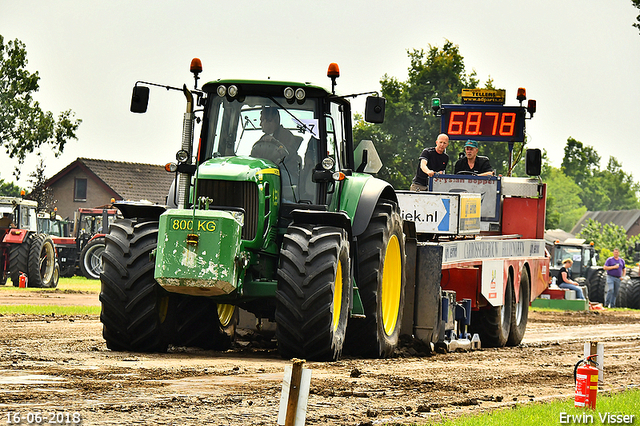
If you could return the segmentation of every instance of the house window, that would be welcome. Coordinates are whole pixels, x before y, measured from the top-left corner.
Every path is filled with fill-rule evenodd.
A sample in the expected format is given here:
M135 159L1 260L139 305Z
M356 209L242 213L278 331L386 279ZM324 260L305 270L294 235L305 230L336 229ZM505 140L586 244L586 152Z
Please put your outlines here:
M79 202L86 202L87 186L87 179L81 179L77 178L79 179L75 179L74 192L74 201Z

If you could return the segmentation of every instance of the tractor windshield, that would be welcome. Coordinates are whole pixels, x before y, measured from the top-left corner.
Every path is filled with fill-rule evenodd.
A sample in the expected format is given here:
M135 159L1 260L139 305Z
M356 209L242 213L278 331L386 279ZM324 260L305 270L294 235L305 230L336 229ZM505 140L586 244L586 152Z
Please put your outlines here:
M201 161L218 157L243 156L266 159L274 163L281 171L283 202L295 202L312 203L316 201L317 189L311 178L312 172L318 163L319 125L318 99L308 97L303 101L290 103L283 97L247 96L240 100L236 99L231 101L224 97L213 96L208 111L206 127L206 143L200 156Z
M222 156L251 156L268 159L278 163L283 155L298 155L304 160L310 142L313 138L318 139L318 120L316 113L316 99L307 99L301 104L289 105L284 98L270 98L254 96L248 96L242 101L229 101L225 98L216 97L210 109L207 138L209 151L205 153L204 159ZM255 145L271 144L268 150Z

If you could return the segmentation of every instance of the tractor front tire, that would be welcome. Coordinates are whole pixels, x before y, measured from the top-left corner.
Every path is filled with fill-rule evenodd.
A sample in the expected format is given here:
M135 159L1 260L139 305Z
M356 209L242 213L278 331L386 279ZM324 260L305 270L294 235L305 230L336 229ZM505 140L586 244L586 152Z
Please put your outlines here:
M44 288L50 288L55 287L54 282L56 259L55 249L53 241L50 236L43 234L33 234L29 236L30 240L30 244L28 266L28 272L27 274L29 287Z
M280 255L276 296L276 336L281 357L288 359L295 357L318 361L330 361L339 359L343 348L350 303L350 294L351 274L348 235L344 229L330 226L299 225L295 224L289 227L283 239Z
M102 254L105 248L105 237L98 237L88 242L83 249L80 256L80 268L82 275L89 279L100 279L100 274L103 270L102 261Z
M530 300L530 277L527 269L523 268L520 279L519 299L517 303L513 297L511 320L509 336L506 345L509 346L516 346L520 344L524 336L528 320L528 315Z
M504 304L501 306L493 306L489 308L472 312L472 331L479 334L481 341L482 347L503 347L507 342L510 335L512 318L512 312L514 308L514 294L511 275L509 273L504 295Z
M393 201L380 200L376 206L366 230L358 238L358 267L359 275L357 284L366 318L351 318L347 333L347 349L350 354L374 358L383 358L392 355L398 344L404 304L404 295L405 281L404 266L405 258L402 225L399 207Z
M154 263L150 258L150 254L157 247L158 222L132 219L118 219L110 225L110 232L105 239L105 249L102 256L104 269L101 275L101 288L100 299L102 307L100 318L103 325L103 336L109 349L140 352L165 352L168 346L167 315L169 304L169 295L154 279Z

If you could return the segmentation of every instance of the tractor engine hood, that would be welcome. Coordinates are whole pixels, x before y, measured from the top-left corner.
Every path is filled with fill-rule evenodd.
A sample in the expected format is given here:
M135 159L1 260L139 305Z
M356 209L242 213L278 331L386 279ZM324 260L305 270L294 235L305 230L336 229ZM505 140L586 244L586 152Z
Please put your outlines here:
M261 182L266 174L279 176L280 174L278 167L270 161L246 156L235 156L233 157L223 157L213 158L200 165L197 176L199 180L209 179L218 179L240 181L252 181Z

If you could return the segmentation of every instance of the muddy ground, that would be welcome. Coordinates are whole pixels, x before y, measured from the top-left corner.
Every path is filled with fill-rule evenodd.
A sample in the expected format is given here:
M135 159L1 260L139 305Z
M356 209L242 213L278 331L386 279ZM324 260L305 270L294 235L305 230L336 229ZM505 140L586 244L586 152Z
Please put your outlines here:
M15 413L21 414L26 425L28 413L47 415L38 424L53 424L49 420L58 420L58 424L71 424L80 418L83 425L156 424L163 425L276 425L284 365L288 364L269 344L241 341L235 349L225 353L173 347L167 354L148 354L113 352L107 349L101 335L101 324L97 316L69 317L0 315L0 422L6 425ZM311 388L306 421L308 425L332 425L419 424L471 413L478 413L530 402L573 397L573 366L582 356L584 343L593 340L605 343L605 379L600 388L604 393L640 386L640 311L592 312L531 312L523 345L514 348L486 349L472 352L427 355L416 352L413 346L403 346L395 358L383 360L344 359L333 363L305 363L312 371ZM37 304L98 304L97 295L47 294L44 300L37 292L29 294L1 291L0 304L16 303L21 296ZM558 424L558 419L550 419L550 424Z

